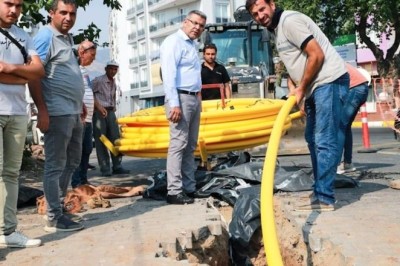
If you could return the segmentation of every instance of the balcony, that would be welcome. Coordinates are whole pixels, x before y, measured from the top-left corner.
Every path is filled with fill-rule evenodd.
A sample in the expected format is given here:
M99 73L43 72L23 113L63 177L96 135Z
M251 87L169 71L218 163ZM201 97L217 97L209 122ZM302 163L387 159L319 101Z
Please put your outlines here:
M140 95L140 89L138 88L134 88L136 89L132 89L129 91L129 95L132 97L136 97Z
M144 11L144 3L143 2L137 5L137 13L140 13Z
M131 67L135 66L138 62L138 60L136 57L134 58L129 59L129 61L130 67Z
M155 12L160 10L164 10L169 8L173 8L177 6L177 2L179 2L179 6L181 5L185 5L189 3L197 2L197 0L182 0L178 1L172 0L148 0L148 4L149 12Z
M136 8L134 7L127 10L127 19L129 20L133 20L135 17L136 12Z
M144 38L145 34L145 29L141 29L137 31L138 40L139 39Z
M180 24L185 18L185 16L183 15L176 17L170 20L164 21L166 22L161 22L154 24L149 27L151 33L152 32L177 24Z
M144 64L148 62L146 61L147 59L146 55L139 55L139 64L143 65Z
M128 37L128 43L131 43L136 40L136 35L137 37L136 32L133 32L129 34Z
M133 83L130 84L130 89L133 90L134 89L138 89L139 87L139 83L137 82Z
M149 38L161 38L169 35L173 33L180 28L182 21L187 17L182 15L166 21L157 23L150 26L149 28L150 34Z

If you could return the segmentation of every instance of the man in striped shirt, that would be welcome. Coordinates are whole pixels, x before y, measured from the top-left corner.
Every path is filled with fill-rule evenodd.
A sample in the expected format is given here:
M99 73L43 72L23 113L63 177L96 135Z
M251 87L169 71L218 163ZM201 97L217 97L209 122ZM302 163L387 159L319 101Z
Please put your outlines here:
M93 134L92 118L94 109L94 98L93 93L92 86L86 66L90 65L96 57L96 45L88 40L85 40L79 45L78 50L79 62L85 91L84 92L83 103L85 104L87 111L87 115L85 119L85 123L83 131L82 148L82 154L80 164L73 174L71 182L71 186L74 188L80 185L89 184L87 178L87 174L89 163L89 158L93 148L92 136Z

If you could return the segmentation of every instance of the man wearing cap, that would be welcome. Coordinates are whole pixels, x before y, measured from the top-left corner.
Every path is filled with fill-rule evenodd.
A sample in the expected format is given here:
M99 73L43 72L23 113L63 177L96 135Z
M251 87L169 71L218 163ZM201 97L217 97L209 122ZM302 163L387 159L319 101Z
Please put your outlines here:
M102 176L110 176L113 174L129 174L130 171L121 167L122 156L114 156L100 140L100 136L103 135L107 137L113 144L116 139L120 138L120 134L115 113L116 107L116 91L117 89L114 78L117 72L119 67L118 63L113 60L108 62L105 68L106 73L103 75L95 78L92 83L95 102L95 110L93 116L93 131L95 140L95 144L98 162ZM112 170L110 163L110 156L112 163Z

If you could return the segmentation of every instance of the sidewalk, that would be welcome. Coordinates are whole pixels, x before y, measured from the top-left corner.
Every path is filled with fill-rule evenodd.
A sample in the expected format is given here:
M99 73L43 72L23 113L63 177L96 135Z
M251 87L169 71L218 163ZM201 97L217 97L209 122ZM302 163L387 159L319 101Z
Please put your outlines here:
M89 265L167 265L206 265L188 262L208 258L208 265L229 265L227 260L228 254L226 225L230 220L228 216L223 216L205 199L198 200L192 205L168 205L164 202L135 197L111 200L112 207L107 209L93 209L83 213L85 229L78 232L49 234L43 231L44 221L36 212L35 207L22 209L18 213L20 229L30 237L40 237L44 243L41 247L29 249L14 249L0 248L0 265ZM400 265L400 191L389 188L387 183L392 179L400 178L400 150L394 142L386 145L377 153L356 153L357 147L354 148L354 163L358 171L353 173L354 177L361 176L360 187L351 189L337 189L338 208L333 212L322 213L314 212L295 212L294 206L305 201L304 196L310 192L280 193L275 194L276 201L282 208L284 217L308 244L305 251L306 255L298 265L310 265L339 266L343 265L370 266ZM90 171L90 181L97 185L106 184L121 186L130 186L149 183L146 178L159 170L165 169L165 160L129 158L125 157L122 165L132 171L131 175L124 175L107 178L98 176L98 170ZM310 163L308 154L303 156L283 156L278 158L281 166L289 168ZM40 187L41 183L39 179L23 181Z
M277 193L276 198L284 210L286 217L295 221L295 225L301 233L307 245L307 256L312 257L313 265L335 266L340 265L369 266L383 266L400 265L400 190L396 190L389 187L389 181L393 179L400 179L400 151L398 143L395 142L378 147L378 153L353 153L353 161L358 171L347 174L356 179L359 178L359 188L346 188L336 189L337 204L334 212L299 212L295 210L295 206L306 203L309 192L287 193ZM293 167L293 165L310 164L308 156L280 158L281 166Z
M36 237L42 239L43 245L37 248L21 249L0 248L0 265L20 266L25 265L124 265L189 265L187 259L179 258L185 249L208 249L213 258L219 256L211 254L222 249L224 253L228 254L226 243L222 246L221 241L227 241L228 236L224 227L226 225L217 210L205 199L196 199L195 204L180 206L167 204L163 201L156 201L139 197L111 199L112 208L90 209L81 214L83 218L84 230L76 232L55 233L51 234L45 232L43 228L45 221L36 211L34 207L21 209L18 214L19 224L19 229L31 237ZM97 169L90 172L90 181L97 185L108 184L119 186L129 186L149 183L146 178L153 175L158 169L164 169L165 160L152 160L127 158L124 164L129 169L133 170L131 175L121 175L108 178L98 176ZM209 238L220 239L209 245L198 246L198 241L204 241ZM41 187L41 182L30 180L37 187ZM178 263L175 258L182 260ZM94 159L90 162L95 164Z

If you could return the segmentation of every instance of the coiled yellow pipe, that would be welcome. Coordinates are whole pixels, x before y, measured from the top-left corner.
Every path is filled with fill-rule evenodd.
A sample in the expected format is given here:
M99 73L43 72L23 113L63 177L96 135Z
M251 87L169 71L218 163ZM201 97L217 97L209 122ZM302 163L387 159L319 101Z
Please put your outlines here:
M274 216L273 199L273 186L277 155L278 151L284 123L291 110L296 103L296 98L292 95L282 107L278 115L270 136L266 153L263 169L261 188L260 204L261 224L265 251L267 262L269 266L283 266L283 264L278 241Z

